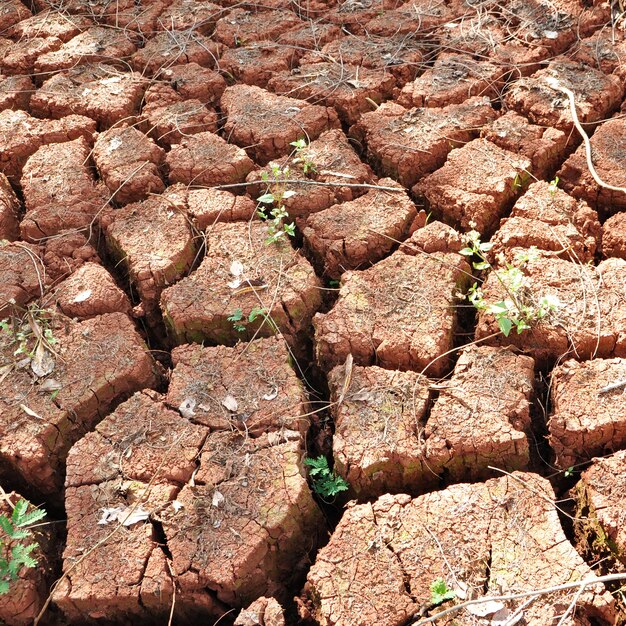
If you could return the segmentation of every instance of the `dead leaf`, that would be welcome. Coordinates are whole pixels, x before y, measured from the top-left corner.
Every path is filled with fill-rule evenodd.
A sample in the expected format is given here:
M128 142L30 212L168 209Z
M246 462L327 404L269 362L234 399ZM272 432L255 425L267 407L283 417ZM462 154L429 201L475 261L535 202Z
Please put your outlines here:
M174 500L173 502L172 500L172 506L175 512L176 513L185 506L180 502L178 500Z
M278 393L278 388L277 386L273 386L272 390L268 393L264 395L263 394L263 399L267 401L269 401L273 400L277 397Z
M85 301L89 299L93 293L91 289L87 289L82 291L75 296L72 301L74 303L80 303Z
M43 417L38 414L27 406L23 404L19 404L20 408L28 415L35 418L42 420L43 420Z
M367 402L375 400L375 394L371 391L366 388L362 388L349 396L350 401L356 401Z
M37 345L34 356L31 361L31 369L35 375L39 378L45 377L53 371L55 367L55 360L52 354L45 348L44 344L40 341Z
M147 520L149 516L149 511L147 511L140 506L134 508L131 506L123 507L119 507L105 508L101 509L102 514L98 522L99 525L105 525L111 522L118 522L127 527L143 521Z
M227 395L222 401L222 405L229 411L233 413L237 411L238 407L238 403L236 399L231 395Z
M493 615L491 622L491 626L513 626L519 622L520 622L524 615L523 611L519 611L517 615L507 608L502 608Z
M188 397L184 399L182 403L179 405L178 409L182 416L188 419L194 416L195 414L194 410L196 406L196 400Z
M10 373L13 369L15 364L11 363L0 367L0 382L1 384L4 380Z
M486 601L478 604L471 605L466 607L466 610L471 614L478 617L485 617L493 614L499 611L504 608L504 604L502 602L491 600Z
M42 382L42 384L38 387L42 391L51 392L59 390L62 388L62 384L55 379L50 378Z
M244 268L243 264L239 261L238 260L234 260L231 264L230 268L230 272L233 276L237 277L242 276L244 272Z
M225 499L222 493L218 491L215 491L212 498L212 506L216 508L220 508L223 504Z

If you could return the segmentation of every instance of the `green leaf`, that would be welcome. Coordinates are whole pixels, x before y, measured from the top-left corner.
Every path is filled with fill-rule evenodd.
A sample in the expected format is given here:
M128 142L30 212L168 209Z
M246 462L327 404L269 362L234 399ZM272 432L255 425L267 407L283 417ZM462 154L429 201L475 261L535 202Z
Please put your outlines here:
M9 582L5 580L0 580L0 595L6 595L9 591Z
M460 254L466 256L473 256L474 254L474 250L468 247L465 247L459 251Z
M431 603L436 606L441 604L444 602L455 598L456 594L454 590L448 589L445 579L439 578L432 582L430 587L431 595Z
M307 458L304 460L304 464L311 468L309 472L311 476L316 476L322 473L330 473L330 469L326 457L322 456L315 458Z
M271 193L266 193L257 198L257 202L263 203L266 204L272 204L275 202L275 198L273 194Z
M237 322L242 320L244 316L241 308L237 308L228 318L227 316L227 320L233 322Z
M503 334L508 337L513 326L513 322L509 318L505 317L500 317L498 320L498 325Z
M490 268L491 267L490 263L482 261L483 262L474 262L473 265L474 269L479 270L485 270Z

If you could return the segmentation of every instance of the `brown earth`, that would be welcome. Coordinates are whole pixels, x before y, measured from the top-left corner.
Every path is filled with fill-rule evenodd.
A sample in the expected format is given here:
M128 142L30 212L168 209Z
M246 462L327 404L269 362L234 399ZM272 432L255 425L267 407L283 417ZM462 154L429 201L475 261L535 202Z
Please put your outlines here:
M0 111L7 109L27 109L29 104L31 95L35 88L31 79L27 76L6 76L0 75Z
M245 609L242 610L235 621L234 626L285 626L285 620L283 610L275 598L267 598L263 596L256 600Z
M227 191L209 188L205 189L190 189L187 196L187 207L188 213L192 219L195 227L200 230L206 230L218 222L225 222L246 221L254 218L256 211L256 203L246 196L237 196Z
M0 316L5 316L10 313L12 307L21 307L37 296L43 296L46 285L45 268L40 256L40 250L34 245L19 241L10 243L6 242L0 243L0 275L2 279L0 285Z
M231 47L235 47L261 41L269 41L276 40L282 33L306 26L293 12L282 10L258 11L241 8L234 8L229 13L218 20L215 31L215 39L225 45Z
M256 42L240 47L227 49L220 59L220 69L233 79L249 85L253 85L264 88L268 86L268 81L276 74L280 72L288 73L296 62L297 58L293 49L273 42Z
M605 258L616 257L626 259L626 215L623 213L618 213L606 220L603 227L602 246L602 253Z
M217 104L226 86L226 81L217 71L202 67L195 62L181 65L175 65L162 70L158 75L159 79L165 81L184 99L196 99L208 106Z
M0 172L0 239L10 241L18 239L19 235L19 214L21 207L20 203L6 176Z

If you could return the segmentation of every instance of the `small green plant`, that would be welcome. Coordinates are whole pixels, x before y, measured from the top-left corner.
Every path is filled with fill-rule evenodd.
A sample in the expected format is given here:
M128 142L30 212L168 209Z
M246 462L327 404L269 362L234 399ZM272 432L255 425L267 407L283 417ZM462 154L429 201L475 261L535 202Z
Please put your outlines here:
M282 168L274 164L271 169L271 175L264 171L261 175L262 180L269 184L267 192L256 199L258 203L257 214L268 223L268 236L266 243L273 243L286 236L295 236L295 224L285 222L290 217L284 206L285 200L295 195L295 191L286 189L284 179L288 178L290 172L288 167Z
M27 542L33 535L31 528L37 522L47 515L44 509L34 509L28 512L28 504L26 500L20 499L15 505L10 517L5 514L0 515L0 529L7 538L0 538L0 595L8 594L11 582L18 580L19 572L22 567L33 568L37 566L37 561L30 554L39 546L35 541ZM7 543L10 539L13 545L9 548Z
M444 578L438 578L432 582L430 586L431 598L431 605L437 606L456 597L456 592L453 590L448 588Z
M51 327L51 316L49 312L34 305L29 305L23 317L14 316L10 319L6 318L0 321L0 332L10 336L10 343L16 346L13 355L34 358L37 347L42 344L49 349L57 342Z
M340 493L349 489L348 483L329 468L327 459L323 456L315 458L306 458L304 462L310 468L309 472L313 482L313 488L316 493L324 498L333 497Z
M556 176L549 184L550 192L553 196L558 188L559 179L560 180L558 176Z
M574 466L571 466L564 470L564 477L566 478L570 478L574 476L575 474L575 470Z
M479 233L472 230L467 235L467 246L460 250L461 254L468 257L477 257L479 261L473 261L472 266L477 270L484 270L491 269L502 286L508 297L501 301L490 303L485 300L482 289L475 282L468 292L468 299L477 310L486 312L494 317L501 332L507 337L514 327L518 334L531 328L533 323L544 318L561 306L558 297L553 295L545 295L536 300L532 299L527 288L527 279L521 269L530 261L534 260L539 256L536 248L532 247L527 251L520 252L515 259L515 264L504 263L504 269L494 269L485 254L493 247L491 243L481 242Z
M233 328L238 332L246 332L248 324L252 324L260 318L263 318L269 325L273 332L278 332L278 328L267 311L264 307L254 307L247 316L246 316L241 308L238 308L226 319L233 323Z
M308 145L303 137L295 141L289 144L294 147L296 154L295 158L293 160L294 163L302 163L303 173L306 175L317 170L314 163L309 157L307 151Z

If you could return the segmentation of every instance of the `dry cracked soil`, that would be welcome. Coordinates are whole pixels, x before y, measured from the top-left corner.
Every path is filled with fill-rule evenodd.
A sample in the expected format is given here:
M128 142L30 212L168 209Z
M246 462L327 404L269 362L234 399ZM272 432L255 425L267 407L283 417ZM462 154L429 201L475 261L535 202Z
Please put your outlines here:
M0 624L11 626L133 625L320 626L626 626L626 233L626 17L622 1L573 0L0 0ZM38 523L23 518L25 502L47 513Z

